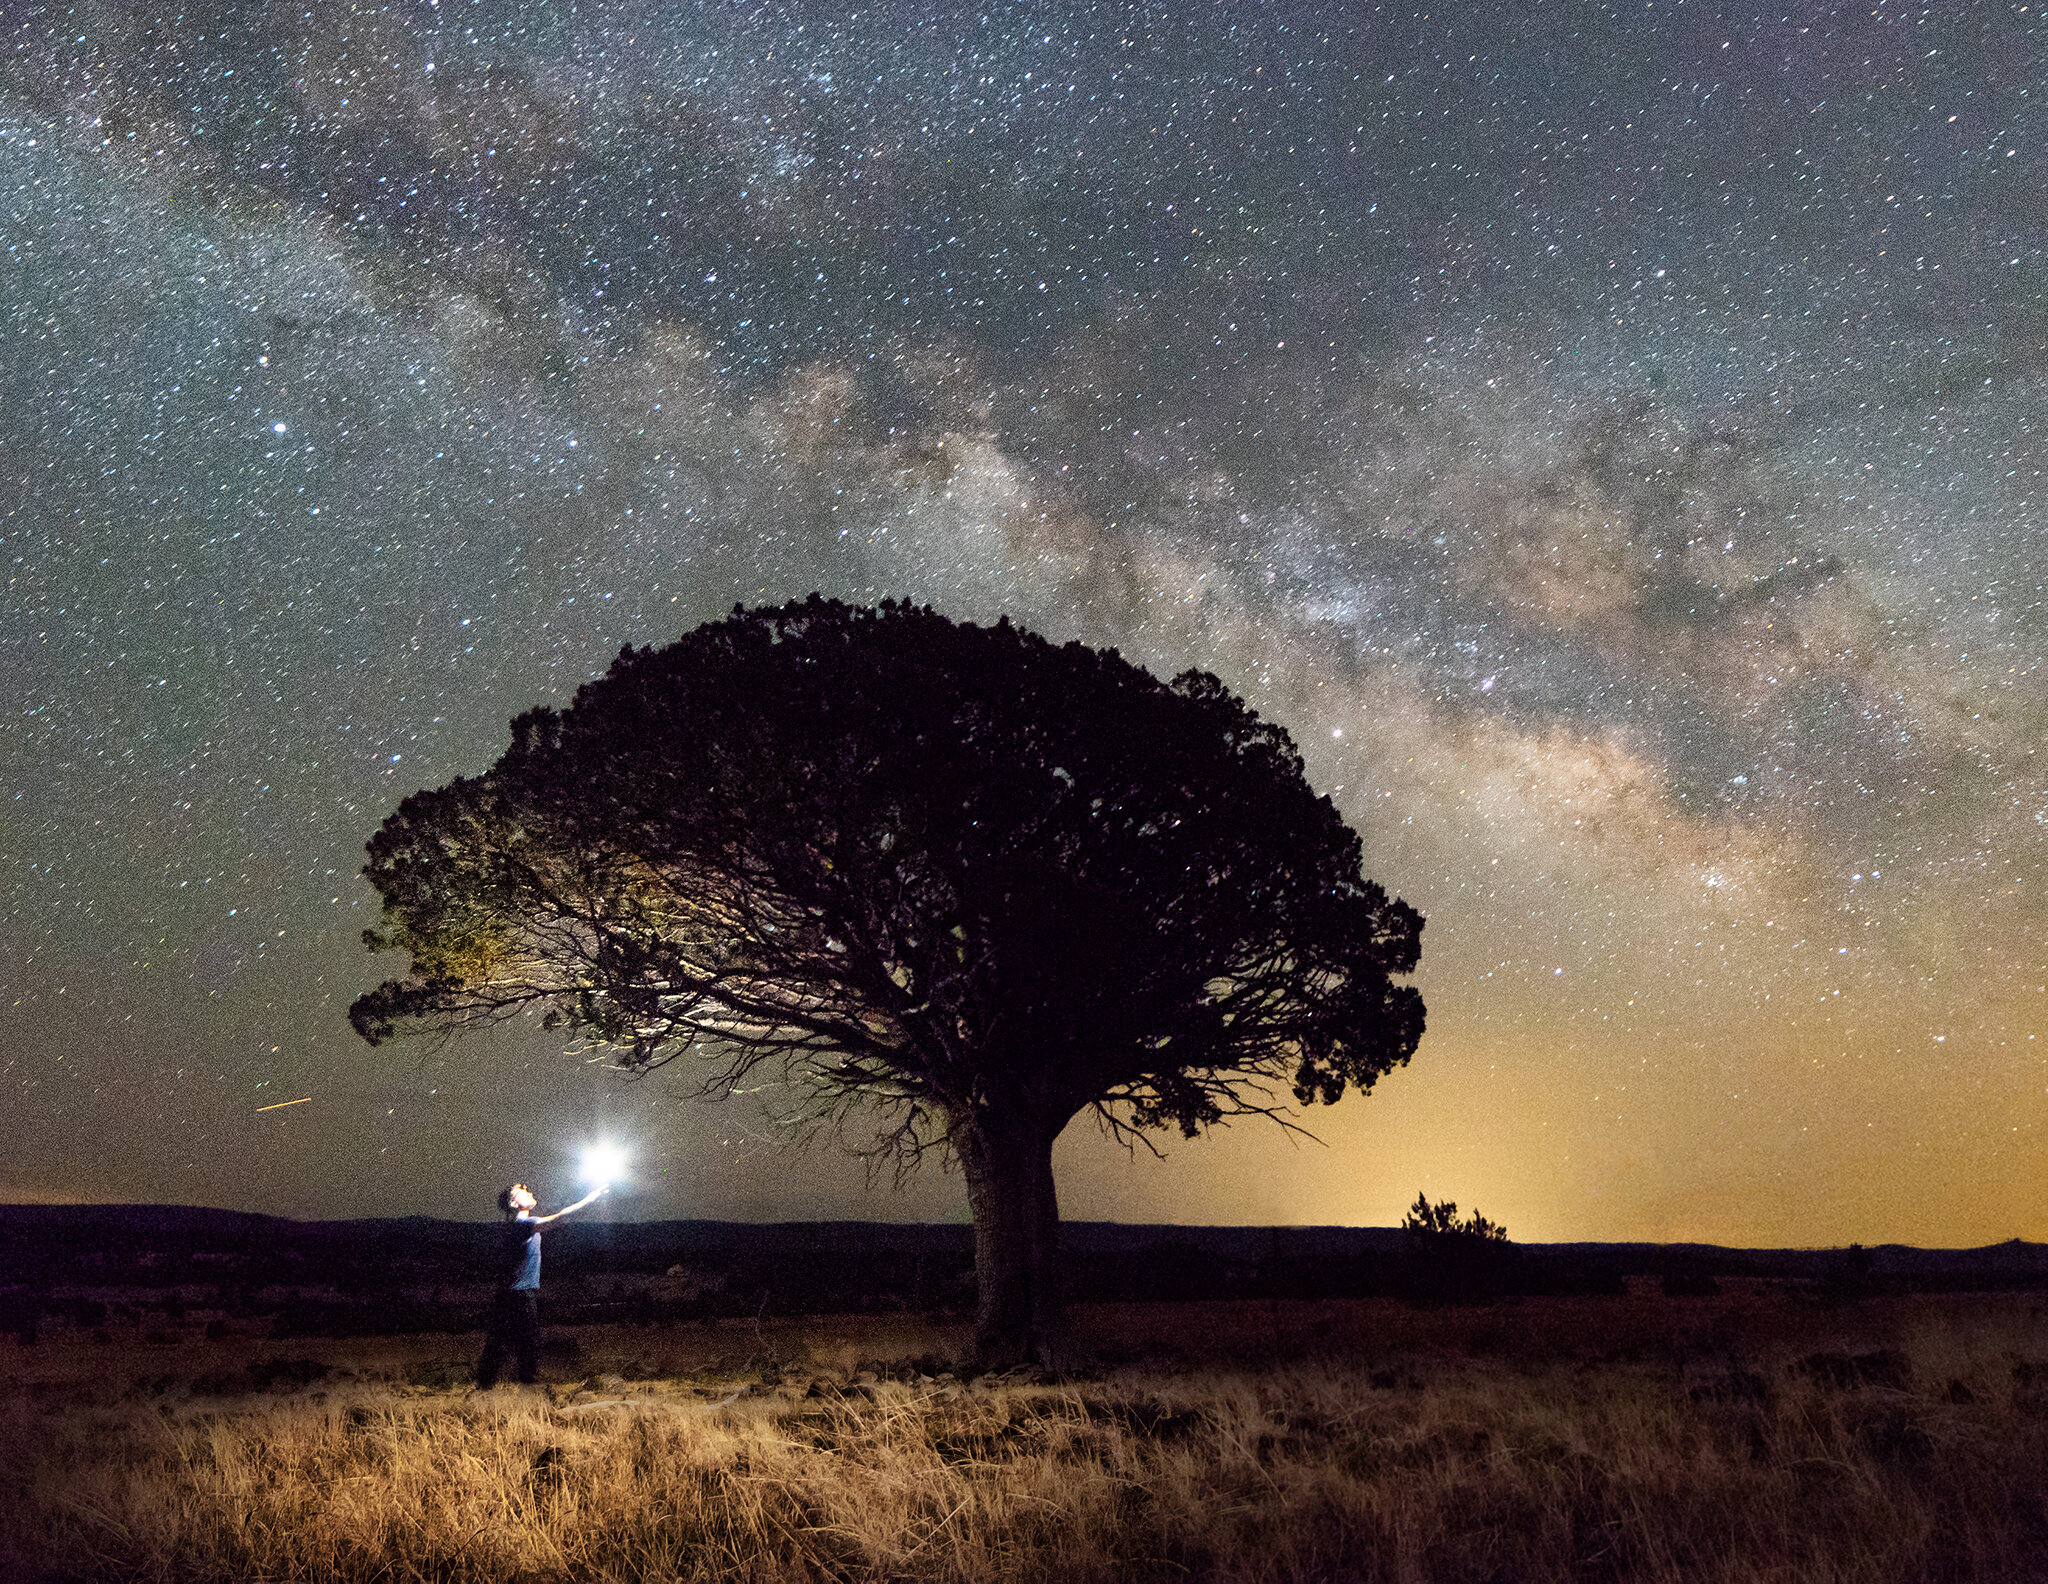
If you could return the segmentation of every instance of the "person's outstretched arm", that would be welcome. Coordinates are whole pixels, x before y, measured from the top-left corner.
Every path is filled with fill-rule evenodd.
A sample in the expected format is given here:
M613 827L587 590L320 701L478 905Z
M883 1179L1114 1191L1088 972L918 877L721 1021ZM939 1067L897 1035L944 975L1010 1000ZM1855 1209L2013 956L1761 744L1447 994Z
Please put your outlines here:
M603 1184L587 1193L583 1198L548 1215L529 1218L533 1225L545 1225L584 1209L609 1190L610 1184Z

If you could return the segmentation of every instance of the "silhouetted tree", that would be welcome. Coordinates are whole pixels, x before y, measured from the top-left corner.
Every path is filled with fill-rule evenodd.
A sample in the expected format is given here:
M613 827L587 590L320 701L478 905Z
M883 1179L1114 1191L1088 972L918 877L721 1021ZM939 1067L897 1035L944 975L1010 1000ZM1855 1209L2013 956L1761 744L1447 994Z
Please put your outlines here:
M1507 1229L1475 1211L1462 1220L1457 1217L1457 1204L1452 1201L1429 1202L1425 1194L1419 1192L1417 1201L1404 1216L1402 1228L1414 1238L1462 1238L1480 1242L1507 1242Z
M1127 1142L1170 1123L1189 1136L1234 1115L1282 1115L1276 1081L1304 1105L1364 1089L1414 1052L1425 1022L1418 991L1389 981L1416 966L1422 918L1362 876L1360 840L1308 785L1291 740L1203 672L1162 682L1110 652L1048 642L1009 624L969 626L905 604L864 610L813 598L733 615L662 649L628 650L563 713L539 708L514 720L512 746L486 774L409 797L370 842L366 874L385 902L370 946L408 951L411 971L356 1000L350 1019L373 1045L405 1029L451 1032L539 1011L639 1071L690 1055L706 1094L757 1082L764 1064L794 1087L802 1117L822 1126L869 1107L884 1118L873 1149L905 1170L934 1148L959 1159L975 1224L979 1348L994 1363L1038 1352L1056 1309L1054 1139L1084 1109Z
M1511 1285L1519 1252L1509 1242L1506 1228L1476 1212L1460 1219L1455 1201L1429 1202L1421 1192L1402 1222L1408 1245L1407 1283L1410 1296L1427 1301L1472 1301L1497 1297Z

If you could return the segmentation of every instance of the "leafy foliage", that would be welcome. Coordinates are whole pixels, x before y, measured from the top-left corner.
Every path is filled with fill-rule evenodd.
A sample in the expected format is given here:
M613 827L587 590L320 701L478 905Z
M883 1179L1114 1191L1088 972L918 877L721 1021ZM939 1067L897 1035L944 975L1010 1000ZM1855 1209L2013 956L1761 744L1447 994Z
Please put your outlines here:
M1483 1243L1506 1243L1509 1236L1505 1227L1491 1221L1476 1211L1461 1220L1457 1214L1458 1207L1454 1201L1429 1202L1425 1194L1419 1192L1417 1200L1404 1217L1402 1227L1411 1236L1424 1241L1453 1238Z
M1429 1202L1421 1192L1402 1222L1408 1246L1403 1283L1411 1300L1432 1304L1494 1301L1516 1287L1522 1276L1521 1251L1509 1242L1506 1228L1475 1212L1460 1219L1455 1201Z
M1299 1103L1330 1102L1409 1058L1424 1025L1418 992L1389 982L1416 965L1421 917L1361 877L1359 840L1307 785L1293 744L1203 672L1162 683L1110 652L1052 644L1006 624L974 628L907 605L858 610L816 598L779 609L739 612L662 650L629 650L565 712L537 709L514 721L512 748L487 774L409 797L372 841L367 874L386 904L372 947L408 951L412 971L357 1000L350 1017L373 1044L411 1027L447 1031L538 1010L641 1070L693 1052L711 1059L705 1086L729 1089L769 1057L826 1109L870 1101L897 1120L887 1142L913 1153L945 1135L947 1121L995 1104L1023 1103L1049 1120L1093 1105L1114 1128L1174 1126L1191 1135L1231 1114L1273 1110L1255 1080L1284 1078Z

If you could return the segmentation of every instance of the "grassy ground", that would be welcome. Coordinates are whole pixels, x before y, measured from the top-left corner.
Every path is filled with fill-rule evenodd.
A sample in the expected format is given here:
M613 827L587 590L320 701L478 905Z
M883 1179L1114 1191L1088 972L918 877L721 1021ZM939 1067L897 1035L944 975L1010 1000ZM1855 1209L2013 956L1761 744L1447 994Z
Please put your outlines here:
M833 1321L583 1333L555 1352L546 1388L467 1392L471 1339L272 1343L257 1339L0 1347L7 1461L0 1470L0 1577L30 1580L664 1580L692 1579L1115 1580L2001 1580L2048 1578L2048 1305L2035 1296L1874 1301L1831 1309L1766 1289L1732 1287L1718 1297L1551 1300L1434 1313L1383 1302L1158 1306L1082 1313L1065 1377L956 1378L962 1334L909 1321Z

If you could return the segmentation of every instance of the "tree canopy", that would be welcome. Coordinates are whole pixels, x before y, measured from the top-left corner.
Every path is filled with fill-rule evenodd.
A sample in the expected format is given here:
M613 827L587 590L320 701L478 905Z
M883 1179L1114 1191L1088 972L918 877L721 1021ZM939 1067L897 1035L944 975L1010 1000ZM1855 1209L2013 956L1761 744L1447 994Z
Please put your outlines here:
M1458 1205L1453 1201L1429 1202L1424 1192L1419 1192L1417 1201L1404 1216L1403 1231L1427 1243L1435 1240L1458 1239L1481 1243L1509 1241L1506 1228L1475 1211L1463 1219L1458 1218Z
M904 604L859 609L814 597L803 603L735 613L660 649L629 649L565 711L534 709L513 721L511 747L488 772L409 797L370 842L366 873L385 903L371 946L408 952L411 971L358 998L349 1015L371 1044L408 1030L451 1032L537 1012L639 1071L689 1057L706 1092L730 1091L770 1064L814 1118L878 1117L877 1147L908 1163L937 1146L961 1161L976 1222L983 1351L1011 1356L1035 1346L1055 1306L1051 1141L1082 1110L1126 1138L1169 1125L1191 1136L1234 1115L1282 1113L1281 1085L1302 1105L1332 1102L1409 1059L1424 1028L1419 992L1392 982L1418 962L1421 916L1363 876L1360 839L1307 783L1295 746L1208 674L1190 671L1165 684L1111 651L1052 643L1007 623L971 626Z

